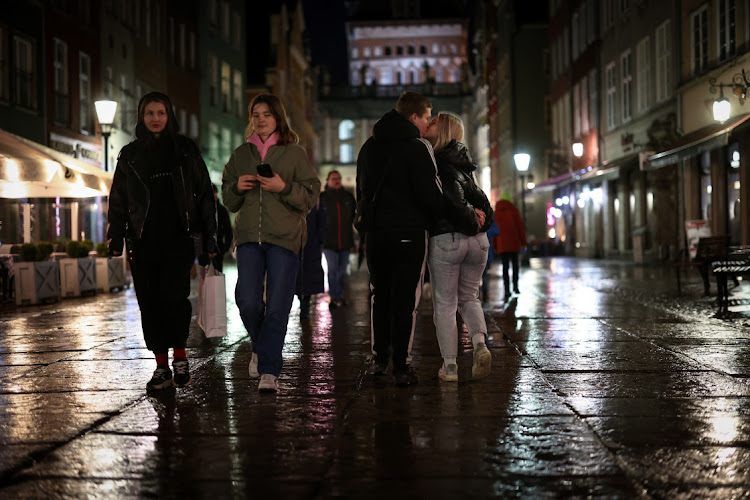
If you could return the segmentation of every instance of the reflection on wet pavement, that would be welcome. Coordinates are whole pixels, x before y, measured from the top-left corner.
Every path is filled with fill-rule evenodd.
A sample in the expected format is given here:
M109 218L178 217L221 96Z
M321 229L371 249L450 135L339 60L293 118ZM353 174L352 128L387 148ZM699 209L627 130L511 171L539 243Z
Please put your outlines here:
M481 381L471 381L472 343L464 331L459 340L459 384L440 382L436 374L441 362L428 301L420 304L413 354L421 382L416 387L396 389L390 377L376 378L365 373L370 334L366 269L351 274L349 288L350 306L329 311L326 294L313 301L311 319L300 320L296 298L290 319L278 395L261 395L248 373L250 345L233 301L236 268L227 264L228 337L208 340L193 323L187 348L195 381L189 387L146 394L144 387L155 363L143 344L134 290L63 301L57 304L1 311L0 330L0 496L9 498L230 497L326 498L335 496L361 498L575 497L735 497L747 494L750 433L750 334L746 315L725 322L712 318L714 304L686 285L687 297L676 298L670 270L613 262L558 258L536 259L522 272L521 294L503 303L498 268L491 269L488 344L494 357L492 374Z

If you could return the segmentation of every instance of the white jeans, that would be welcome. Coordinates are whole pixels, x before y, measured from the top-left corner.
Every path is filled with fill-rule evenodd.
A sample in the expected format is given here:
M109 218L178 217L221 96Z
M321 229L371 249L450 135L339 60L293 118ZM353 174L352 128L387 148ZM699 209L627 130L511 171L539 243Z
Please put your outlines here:
M483 310L478 295L483 272L486 265L489 243L485 232L474 236L467 236L460 233L447 233L429 238L428 260L432 289L434 313L433 317L442 358L457 358L458 335L456 317L456 310L460 313L471 337L481 332L486 335L487 331Z

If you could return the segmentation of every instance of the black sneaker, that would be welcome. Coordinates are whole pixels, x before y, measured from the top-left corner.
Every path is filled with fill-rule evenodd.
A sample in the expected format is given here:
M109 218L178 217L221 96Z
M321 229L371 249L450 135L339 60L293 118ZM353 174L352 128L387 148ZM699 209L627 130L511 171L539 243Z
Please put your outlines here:
M418 384L419 379L416 373L412 368L407 366L407 368L403 371L394 371L394 383L396 386L403 387Z
M173 386L173 380L172 371L168 367L164 367L160 366L154 372L151 380L147 384L147 390L158 390Z
M189 370L189 364L187 359L178 359L173 362L174 376L174 384L178 387L182 387L190 385L191 381L191 376Z
M378 377L386 375L388 366L388 362L381 361L376 359L375 357L371 357L369 360L368 372L374 376Z

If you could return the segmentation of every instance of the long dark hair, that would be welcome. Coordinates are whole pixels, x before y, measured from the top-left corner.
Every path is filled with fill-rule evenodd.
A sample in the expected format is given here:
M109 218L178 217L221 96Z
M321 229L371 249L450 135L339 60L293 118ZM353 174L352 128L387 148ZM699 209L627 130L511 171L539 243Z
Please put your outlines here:
M175 141L179 132L179 125L171 101L167 95L161 92L154 91L146 94L140 99L138 106L138 116L135 133L137 139L149 142L154 139L153 133L149 131L145 125L144 120L145 109L148 104L156 102L163 104L167 112L168 118L165 128L162 134L165 134Z
M248 107L249 114L245 134L247 138L254 133L252 118L253 110L256 104L265 103L276 120L276 130L279 134L278 144L282 145L287 144L297 144L299 141L299 135L290 127L285 109L280 99L276 96L272 94L258 94L251 102Z

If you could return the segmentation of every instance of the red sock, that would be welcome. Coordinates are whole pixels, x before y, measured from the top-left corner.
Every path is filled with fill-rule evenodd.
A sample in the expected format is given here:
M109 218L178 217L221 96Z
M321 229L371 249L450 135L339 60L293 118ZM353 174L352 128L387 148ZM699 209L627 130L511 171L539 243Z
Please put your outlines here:
M173 353L174 351L174 358L175 360L180 359L187 359L186 350L186 348L180 348L182 349L174 348Z
M166 352L164 353L155 353L156 361L158 367L164 367L168 366L168 353Z

